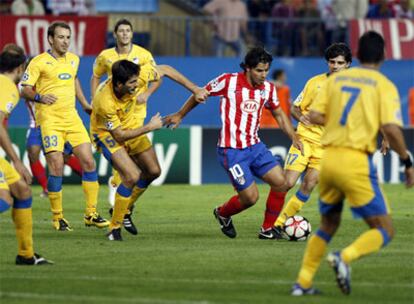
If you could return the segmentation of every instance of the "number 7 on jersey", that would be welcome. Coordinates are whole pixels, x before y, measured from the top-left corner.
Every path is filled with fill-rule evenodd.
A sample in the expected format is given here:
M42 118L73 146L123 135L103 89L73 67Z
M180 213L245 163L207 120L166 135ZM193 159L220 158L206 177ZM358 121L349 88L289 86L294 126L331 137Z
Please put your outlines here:
M341 125L345 125L349 114L352 108L360 93L360 88L347 86L345 86L341 88L342 93L343 92L346 92L351 94L346 104L342 114L341 116L340 123Z

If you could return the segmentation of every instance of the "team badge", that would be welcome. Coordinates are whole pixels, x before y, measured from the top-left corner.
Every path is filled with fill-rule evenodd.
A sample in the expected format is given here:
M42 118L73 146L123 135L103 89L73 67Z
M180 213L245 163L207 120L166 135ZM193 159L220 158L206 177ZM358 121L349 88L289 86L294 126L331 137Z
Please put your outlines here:
M253 99L249 99L247 100L243 100L241 104L241 108L243 112L249 113L253 113L258 111L259 107L259 102Z
M113 126L113 123L109 121L108 120L105 124L105 125L108 130L112 130Z
M29 78L29 74L26 72L25 72L22 77L22 81L27 81Z
M132 62L136 64L140 63L139 62L139 58L136 57L132 59Z
M236 178L238 184L240 185L244 185L246 181L244 177L245 176L241 176Z
M12 102L8 102L6 105L6 109L8 113L12 113L10 112L12 111L14 107L14 103Z

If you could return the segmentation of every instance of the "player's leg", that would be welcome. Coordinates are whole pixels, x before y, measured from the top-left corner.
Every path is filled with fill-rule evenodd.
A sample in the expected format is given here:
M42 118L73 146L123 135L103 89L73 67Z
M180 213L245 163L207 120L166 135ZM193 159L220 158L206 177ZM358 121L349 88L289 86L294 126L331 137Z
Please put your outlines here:
M109 226L109 221L101 217L97 211L98 198L99 188L98 178L96 170L96 166L95 161L92 154L92 148L90 143L87 142L74 146L73 151L74 155L78 158L81 165L82 171L82 186L86 201L85 215L84 219L85 225L90 226L95 226L99 228L103 228Z
M297 192L291 197L279 216L275 224L276 227L283 227L284 224L287 218L291 217L298 213L309 199L311 193L317 184L318 183L319 171L312 168L308 168L306 172L305 176Z
M110 231L108 235L109 240L122 240L120 229L124 221L125 215L128 214L128 206L130 202L133 189L140 177L140 171L134 162L123 147L122 147L111 154L110 159L112 164L119 174L122 181L117 190L115 197L115 202L113 210L112 217L110 224Z
M276 218L277 219L274 223L275 228L276 226L276 231L282 231L282 228L287 218L286 213L286 207L282 210L286 194L289 190L295 186L303 171L305 171L308 166L311 153L311 147L308 141L302 140L304 151L304 156L298 149L293 146L291 146L287 155L284 166L286 182L284 188L283 188L277 192L280 201L278 203L279 209L279 213Z
M47 178L46 171L39 158L42 148L42 140L39 126L34 128L29 128L26 140L26 147L28 154L29 161L31 170L33 175L41 186L43 190L42 196L47 196Z
M235 189L237 190L238 194L233 196L225 203L214 209L214 214L219 223L224 234L232 238L236 237L236 232L233 226L231 216L239 213L255 204L259 197L258 189L254 181L253 175L250 168L250 165L254 156L250 151L250 149L241 150L235 149L217 148L217 152L220 163L227 173Z
M64 146L64 163L71 168L73 172L82 177L82 168L80 162L77 157L73 155L73 148L69 142L66 142Z
M32 230L32 198L30 188L17 172L8 162L3 159L0 159L0 169L1 173L0 184L0 209L3 210L6 204L8 206L13 206L12 213L12 218L15 226L18 245L18 254L16 258L16 264L21 265L32 265L49 264L50 262L35 254L33 249Z

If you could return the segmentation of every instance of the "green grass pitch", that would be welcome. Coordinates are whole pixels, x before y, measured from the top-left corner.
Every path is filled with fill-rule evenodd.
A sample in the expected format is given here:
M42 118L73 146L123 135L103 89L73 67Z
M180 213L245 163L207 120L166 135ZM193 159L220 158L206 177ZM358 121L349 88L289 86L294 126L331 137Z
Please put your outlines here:
M0 215L0 303L152 303L165 304L180 303L189 304L228 303L414 303L414 190L406 191L402 185L386 185L385 190L390 201L397 233L395 238L388 247L373 255L353 263L353 290L350 296L343 296L336 286L332 271L324 260L315 279L315 286L325 293L319 297L293 298L288 293L296 277L306 243L259 240L257 234L261 224L268 187L260 186L261 197L257 205L233 218L238 234L237 239L230 239L222 235L212 213L214 207L228 199L233 193L230 185L187 186L177 185L151 187L139 202L134 214L134 219L139 229L139 236L133 236L122 230L124 242L111 242L105 239L105 230L85 227L82 220L84 204L81 186L64 185L64 207L65 215L75 230L71 232L59 232L52 230L48 200L39 198L40 188L34 186L34 232L35 250L56 263L52 266L38 267L14 266L14 260L17 248L10 212ZM359 220L353 220L348 208L344 213L341 227L328 249L339 249L347 245L367 227ZM315 193L301 214L309 219L313 226L313 232L319 225ZM107 216L108 205L106 201L107 188L103 186L100 192L100 214Z

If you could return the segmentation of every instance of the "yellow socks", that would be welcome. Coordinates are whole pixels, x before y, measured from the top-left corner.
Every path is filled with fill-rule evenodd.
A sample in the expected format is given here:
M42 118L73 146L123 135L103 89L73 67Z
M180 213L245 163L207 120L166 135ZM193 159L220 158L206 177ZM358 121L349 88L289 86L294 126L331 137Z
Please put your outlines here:
M82 186L85 196L86 202L86 206L85 215L88 215L92 213L96 212L96 209L98 198L99 187L98 178L96 171L91 171L93 172L83 172L82 177Z
M32 211L31 207L32 201L31 197L25 200L21 200L15 199L14 202L12 212L12 218L15 225L17 241L18 241L18 255L28 258L33 257L34 253L33 247L32 232Z
M376 229L371 229L361 235L351 244L347 247L341 251L341 256L344 262L348 264L362 256L378 251L381 247L387 245L390 240L387 232L383 228L378 229L374 228Z
M124 217L127 212L127 208L130 201L130 198L132 193L132 189L126 187L122 184L121 183L118 187L115 198L115 203L114 207L111 221L110 226L110 230L116 229L120 228L123 222Z
M280 227L282 227L288 218L295 215L301 210L304 205L309 199L310 195L306 195L304 194L299 190L298 190L295 195L291 197L286 206L284 207L276 221L274 225Z
M308 241L301 267L298 277L296 282L300 284L301 287L306 289L312 287L313 278L319 266L327 246L331 238L332 237L319 229Z

